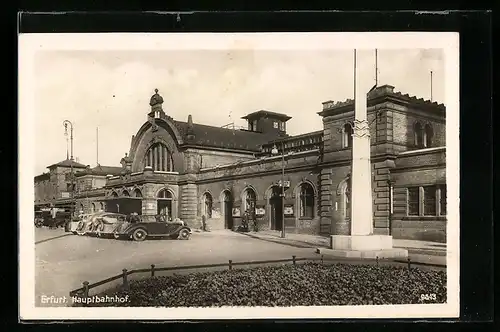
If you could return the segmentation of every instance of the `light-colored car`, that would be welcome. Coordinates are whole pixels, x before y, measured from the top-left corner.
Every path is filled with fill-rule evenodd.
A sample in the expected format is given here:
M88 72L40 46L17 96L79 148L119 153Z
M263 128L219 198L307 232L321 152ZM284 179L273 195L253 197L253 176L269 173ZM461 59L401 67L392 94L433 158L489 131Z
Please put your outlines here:
M73 232L81 236L82 236L88 233L92 233L94 227L93 225L93 221L100 215L104 213L102 212L96 212L98 213L87 214L83 214L79 216L79 220L75 222L72 222L72 226L70 228ZM76 224L76 226L73 225Z
M119 226L127 222L127 216L123 214L117 213L104 213L95 217L92 222L95 227L91 230L99 236L108 236L113 234Z

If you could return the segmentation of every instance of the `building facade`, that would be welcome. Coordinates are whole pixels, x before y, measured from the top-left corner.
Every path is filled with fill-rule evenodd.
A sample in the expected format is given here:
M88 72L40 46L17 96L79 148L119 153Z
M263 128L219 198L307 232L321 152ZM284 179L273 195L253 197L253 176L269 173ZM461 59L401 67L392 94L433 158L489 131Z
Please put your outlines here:
M291 118L285 114L262 110L247 115L248 129L240 129L209 126L194 123L191 115L184 121L173 120L163 109L163 99L156 90L150 101L151 110L145 122L132 138L129 152L121 159L121 168L85 168L76 173L77 185L75 196L77 209L89 212L103 210L125 213L138 212L145 220L154 221L157 214L165 214L172 218L181 218L193 227L200 227L203 217L211 229L236 228L246 210L255 217L260 229L281 230L284 226L287 232L348 235L350 231L350 178L354 104L353 99L342 102L326 101L318 114L323 119L323 130L292 136L286 134L286 124ZM368 96L368 119L370 126L371 147L374 233L392 235L397 238L446 241L445 106L395 92L393 86L385 85L372 90ZM46 175L39 175L39 181L46 181ZM282 185L286 188L282 198Z

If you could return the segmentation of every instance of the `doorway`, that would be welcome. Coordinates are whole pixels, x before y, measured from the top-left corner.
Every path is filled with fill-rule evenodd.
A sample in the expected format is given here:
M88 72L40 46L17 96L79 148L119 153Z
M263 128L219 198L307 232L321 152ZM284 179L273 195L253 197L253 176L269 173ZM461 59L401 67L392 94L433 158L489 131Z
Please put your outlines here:
M271 230L276 230L281 231L283 223L283 211L281 191L280 187L274 186L272 190L271 196L269 200L270 208Z
M229 191L224 191L222 203L223 204L222 208L224 219L224 225L226 229L231 229L233 228L232 207L232 199L231 195Z

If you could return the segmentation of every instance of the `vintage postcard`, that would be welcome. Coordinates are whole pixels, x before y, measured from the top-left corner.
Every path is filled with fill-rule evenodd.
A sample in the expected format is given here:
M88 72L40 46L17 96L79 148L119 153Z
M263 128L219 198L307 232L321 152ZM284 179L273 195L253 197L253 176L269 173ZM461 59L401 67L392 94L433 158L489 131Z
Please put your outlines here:
M20 319L55 320L126 319L161 320L289 318L447 318L459 317L459 50L457 33L326 33L180 34L23 34L19 36L19 181Z

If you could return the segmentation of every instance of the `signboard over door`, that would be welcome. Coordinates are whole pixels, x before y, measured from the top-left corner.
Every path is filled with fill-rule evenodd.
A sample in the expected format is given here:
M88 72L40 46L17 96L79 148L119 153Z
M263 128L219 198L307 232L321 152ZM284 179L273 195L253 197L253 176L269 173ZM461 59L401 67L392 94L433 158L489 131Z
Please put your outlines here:
M240 208L238 207L233 207L232 212L232 216L235 217L240 217L241 213L240 215Z
M255 214L258 216L264 216L265 214L265 207L263 206L257 206L255 210Z
M293 204L288 204L284 206L284 212L285 216L293 216L294 214L294 208Z

